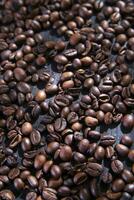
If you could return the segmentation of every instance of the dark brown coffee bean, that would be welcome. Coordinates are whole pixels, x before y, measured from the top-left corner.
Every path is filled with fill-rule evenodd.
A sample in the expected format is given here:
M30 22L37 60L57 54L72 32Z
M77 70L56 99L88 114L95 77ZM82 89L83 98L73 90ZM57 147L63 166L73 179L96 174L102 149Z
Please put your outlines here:
M17 90L18 88L19 92L21 92L25 94L30 92L30 87L27 83L23 82L19 82L17 85Z
M77 172L79 173L76 173L73 179L74 183L77 185L84 183L87 179L87 177L86 173L82 172Z
M36 94L35 95L35 99L37 102L41 102L45 100L46 98L46 94L44 90L38 90Z
M38 145L39 144L41 140L41 136L39 131L35 130L33 130L30 135L30 140L33 145Z
M57 194L56 190L52 189L53 188L49 188L45 187L47 188L43 188L43 190L42 194L43 198L47 200L51 199L56 200L58 199L56 195Z
M21 147L24 152L30 150L31 148L31 143L29 138L25 137L23 139L22 138Z
M128 154L128 157L131 162L134 162L134 149L131 149Z
M65 145L66 146L62 146L60 150L60 156L61 160L66 161L67 161L71 160L72 156L72 150L69 146Z
M106 157L107 159L111 159L113 156L115 152L113 147L112 146L108 146L108 148L107 146L105 151Z
M101 135L100 132L92 130L91 130L87 128L86 130L85 128L85 136L90 139L93 140L99 140Z
M36 200L37 198L37 194L34 192L29 192L26 196L26 200Z
M118 155L122 157L126 157L127 156L129 151L128 147L126 147L126 146L121 144L117 144L115 147L116 152L117 150Z
M24 135L28 135L32 132L33 128L31 123L27 122L26 122L22 125L21 130Z
M134 175L131 173L132 172L126 169L125 168L121 175L124 181L128 183L130 183L134 181Z
M17 178L14 180L14 187L18 190L19 190L23 189L25 184L24 183L22 180L23 179Z
M98 120L96 118L88 116L88 117L85 118L85 122L87 126L92 126L90 127L94 126L97 126L98 124Z
M17 168L12 168L14 169L11 169L8 175L8 177L12 180L19 176L20 172L21 171Z
M110 190L109 189L106 193L106 196L111 200L118 200L120 198L122 193L120 192L113 192Z
M111 135L102 135L101 137L100 144L103 146L110 146L114 144L115 142L115 137Z
M111 163L111 168L114 173L119 174L123 171L124 167L122 162L118 160L113 160Z
M103 182L103 183L107 184L111 183L113 179L112 175L109 171L105 170L104 170L101 175L101 179Z
M125 186L125 183L122 179L118 178L119 179L115 179L112 184L112 190L115 192L119 192L123 190Z
M61 176L61 170L59 166L57 165L53 165L51 168L50 172L53 178L57 179L58 178Z
M55 130L59 132L63 131L66 127L67 125L67 123L65 119L63 118L59 118L57 119L56 120L54 126Z
M133 142L131 138L127 135L123 135L121 138L120 144L121 143L127 146L131 146Z
M105 150L102 146L98 146L96 149L94 156L96 159L97 160L103 160L105 155Z
M124 127L129 129L133 128L134 124L134 118L132 114L129 114L125 115L123 119L122 124Z
M102 172L102 165L101 165L97 163L91 163L89 162L86 167L85 172L89 175L93 177L95 177L99 176Z
M21 68L18 67L14 69L14 77L15 77L17 81L22 81L26 78L26 74L24 70Z
M103 103L100 107L101 110L105 112L112 112L113 110L113 105L109 103Z
M43 166L46 160L46 156L42 154L40 154L36 156L34 160L34 165L35 169L41 169Z
M28 182L32 188L36 188L38 186L38 182L36 178L34 176L30 175L27 177Z
M80 152L84 154L85 153L88 151L89 147L89 141L86 139L81 140L78 144L78 148Z
M56 57L55 55L54 61L59 64L63 64L64 65L68 63L68 59L63 55L57 55Z
M121 196L120 200L131 200L132 196L128 193L127 192L123 192L122 196Z
M12 191L11 191L7 189L3 190L1 190L0 193L0 197L3 199L11 200L15 200L15 196Z
M130 183L126 185L124 189L124 191L129 193L133 195L134 193L134 183Z

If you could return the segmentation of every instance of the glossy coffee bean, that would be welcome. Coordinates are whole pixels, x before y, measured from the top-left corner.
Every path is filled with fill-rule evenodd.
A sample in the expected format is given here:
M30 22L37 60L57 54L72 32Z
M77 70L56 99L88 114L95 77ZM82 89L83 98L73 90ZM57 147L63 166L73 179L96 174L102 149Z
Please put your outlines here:
M26 122L22 125L21 130L24 135L28 135L32 132L33 128L31 123L27 122Z
M35 169L41 169L43 166L46 160L46 156L42 154L40 154L36 156L34 161L34 165Z

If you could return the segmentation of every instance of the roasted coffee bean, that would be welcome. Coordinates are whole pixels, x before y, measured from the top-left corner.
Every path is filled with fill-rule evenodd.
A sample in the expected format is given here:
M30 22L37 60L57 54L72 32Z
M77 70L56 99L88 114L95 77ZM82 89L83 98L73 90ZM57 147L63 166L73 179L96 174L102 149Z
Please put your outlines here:
M113 160L111 163L111 168L114 173L119 174L123 171L124 167L122 162L118 160Z
M79 173L76 173L73 179L74 183L77 185L84 183L87 179L87 177L86 173L82 172L77 172Z
M126 146L121 144L117 144L115 147L116 152L117 150L118 155L122 157L126 157L127 156L129 151L128 147L126 147Z
M40 143L41 139L41 135L39 131L35 130L33 130L30 134L30 140L33 145L38 145Z
M134 149L131 149L128 154L128 157L131 162L134 162Z
M26 196L26 200L36 200L37 198L37 194L34 192L29 192Z
M55 130L59 132L63 131L66 127L67 125L67 123L65 119L63 118L59 118L57 119L56 120L54 126Z
M23 189L25 184L24 183L22 180L23 179L17 178L14 180L14 187L18 190L19 190Z
M129 193L133 195L134 193L134 183L130 183L126 185L125 186L124 191Z
M51 168L50 172L53 178L57 179L58 178L61 176L61 170L59 166L57 165L53 165Z
M14 71L14 75L17 81L22 81L26 78L26 74L24 70L23 69L18 67L19 68L15 68Z
M32 132L33 128L31 123L27 122L25 122L22 126L21 130L24 135L28 135Z
M38 90L36 94L35 95L35 99L37 102L41 102L45 100L46 98L46 94L44 90Z
M40 154L36 156L34 160L34 165L35 169L41 169L43 166L46 160L46 156L42 154Z
M89 175L93 177L95 177L99 176L102 172L103 168L101 167L103 166L97 163L91 163L89 162L86 167L85 172Z
M126 169L125 168L121 175L124 181L128 183L130 183L134 181L134 175L131 173L132 172Z
M111 135L102 135L100 140L100 144L103 146L110 146L114 144L115 142L115 137Z
M70 147L66 145L67 146L62 146L60 150L60 156L61 160L66 161L67 161L71 160L72 156L72 149Z
M107 148L106 146L105 155L106 153L106 158L111 159L113 156L115 152L113 147L112 146L108 146Z
M132 196L128 193L127 192L123 192L122 196L121 196L120 200L131 200Z
M83 153L83 154L87 152L89 148L89 141L86 139L81 140L78 144L78 146L79 152Z
M21 147L24 152L30 150L31 148L31 143L29 138L25 137L23 139L22 138Z
M13 168L13 170L12 168L8 174L8 177L12 180L13 180L17 177L19 176L20 172L21 171L17 168Z
M6 190L1 190L0 193L0 197L3 199L11 200L15 200L15 196L12 191L5 189Z
M132 114L129 114L125 115L122 121L122 125L126 128L130 129L133 128L134 124L134 118Z
M111 183L113 179L112 175L108 170L104 170L101 175L101 180L104 182L102 183L109 184Z
M104 158L105 154L105 150L102 146L98 146L96 149L94 156L96 159L97 160L102 160Z
M131 138L127 135L123 135L120 142L121 143L127 146L131 146L133 142Z
M85 118L85 121L86 125L90 127L91 125L91 127L99 125L98 124L98 120L96 118L88 116L88 117Z
M36 188L38 186L38 182L36 178L34 176L30 175L27 177L28 182L32 188Z
M119 192L123 190L125 186L125 182L121 179L117 178L119 179L115 179L112 184L112 190L115 192Z

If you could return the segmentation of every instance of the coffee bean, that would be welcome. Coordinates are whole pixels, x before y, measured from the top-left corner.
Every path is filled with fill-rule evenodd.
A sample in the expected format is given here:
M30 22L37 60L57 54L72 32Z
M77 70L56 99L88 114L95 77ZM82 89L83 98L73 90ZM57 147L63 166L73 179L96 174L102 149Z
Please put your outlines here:
M8 200L15 200L15 196L11 190L5 189L3 190L1 190L0 193L0 197Z
M101 175L101 179L103 182L103 183L107 184L111 183L113 179L112 175L109 171L105 170L104 170Z
M41 102L45 100L46 98L46 94L44 90L38 90L36 94L35 95L35 99L37 102Z
M129 183L133 182L134 178L133 174L131 173L132 172L126 169L125 168L121 175L124 181L128 183Z
M134 150L133 149L129 151L128 156L129 160L132 162L134 162Z
M34 176L30 175L27 177L28 182L32 188L36 188L38 186L38 182L36 178Z
M54 126L55 130L59 132L63 131L66 127L67 125L66 120L63 118L60 118L56 119Z
M130 183L126 185L125 186L124 191L129 193L133 195L134 191L134 183Z
M124 157L126 157L127 156L129 151L128 147L126 147L126 146L121 144L117 144L115 147L116 150L119 156Z
M131 146L133 142L131 138L127 135L123 135L120 142L125 145L127 146Z
M32 132L33 128L31 123L27 122L25 122L22 126L21 130L24 135L28 135Z
M35 130L33 130L30 134L30 140L33 145L38 145L40 143L41 139L41 135L39 131Z
M80 152L84 154L85 153L88 151L89 147L89 141L86 139L81 140L78 144L78 148Z
M21 147L24 152L30 150L31 148L31 143L29 139L30 138L25 137L22 139L21 146Z
M123 190L125 186L125 182L121 179L115 179L113 183L112 184L112 190L115 192L119 192Z
M60 156L61 160L66 161L67 161L71 160L72 156L72 149L68 146L67 145L62 147L61 146L60 152Z
M76 173L73 179L74 183L77 185L84 183L87 179L86 173L82 172L78 172L77 175Z
M122 123L124 127L129 129L133 128L134 124L134 118L132 114L128 114L124 116Z
M120 199L123 200L130 200L132 197L129 193L125 192L124 191Z
M90 127L94 126L97 126L98 124L98 120L96 118L88 116L88 117L85 118L85 122L87 126L92 126Z
M25 184L24 183L22 180L23 179L17 178L14 180L14 187L18 190L19 190L23 189Z
M22 81L26 78L26 74L24 70L23 69L18 67L19 68L15 68L14 71L14 75L17 81Z
M46 160L46 159L45 155L41 154L40 154L36 156L34 160L34 165L35 169L41 169Z
M51 168L50 172L53 177L57 179L58 178L61 176L61 170L59 166L57 165L53 165Z
M96 148L96 150L94 155L97 161L98 160L102 160L104 158L105 154L105 149L103 147L99 146Z
M122 162L118 160L113 160L111 163L111 168L114 173L119 174L123 171L124 167Z
M17 85L17 90L18 88L19 92L21 92L25 94L30 92L30 87L27 83L23 82L19 82Z
M101 137L100 144L103 146L110 146L114 144L115 143L115 139L114 136L110 135L102 135Z
M26 196L26 200L36 200L37 198L37 194L34 192L29 192Z
M101 167L103 166L97 163L88 163L86 167L85 172L89 175L93 177L97 177L98 176L102 173L102 169L104 169Z

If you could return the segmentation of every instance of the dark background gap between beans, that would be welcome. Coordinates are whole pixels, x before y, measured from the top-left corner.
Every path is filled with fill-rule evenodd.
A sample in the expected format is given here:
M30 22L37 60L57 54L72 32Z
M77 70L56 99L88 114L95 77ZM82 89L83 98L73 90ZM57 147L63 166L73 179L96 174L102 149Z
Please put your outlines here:
M116 143L119 143L120 140L122 135L126 133L134 140L134 129L128 132L125 131L127 130L122 128L120 124L118 126L115 122L115 124L109 125L100 124L96 129L96 130L101 132L101 133L105 132L110 135L113 135L116 139ZM58 84L60 77L60 73L58 72L57 71L54 64L52 63L47 63L47 65L51 73L50 73L54 79L54 83L57 84ZM48 30L50 31L45 31L42 33L45 39L46 37L49 40L57 40L61 39L64 40L64 38L62 37L57 36L54 31ZM34 128L37 128L42 120L44 115L40 115L40 116L35 122L33 125ZM130 64L129 66L129 70L130 74L133 76L134 79L134 64ZM16 198L16 200L24 200L24 193L21 194L21 195ZM38 87L34 86L33 85L32 91L35 95L37 88ZM54 96L46 99L46 102L49 102ZM134 197L131 199L134 200ZM134 148L134 144L133 147L131 148ZM93 200L95 200L94 198Z

